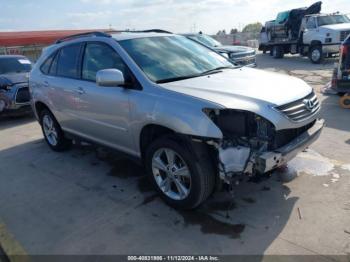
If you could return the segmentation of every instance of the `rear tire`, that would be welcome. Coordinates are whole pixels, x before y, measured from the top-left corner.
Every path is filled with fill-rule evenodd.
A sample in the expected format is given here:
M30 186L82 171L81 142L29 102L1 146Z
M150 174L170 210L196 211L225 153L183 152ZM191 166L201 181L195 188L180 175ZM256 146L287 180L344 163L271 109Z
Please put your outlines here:
M284 51L283 47L279 46L274 46L272 50L272 54L275 59L282 59L284 56Z
M49 146L53 151L57 151L58 152L66 150L71 146L72 142L72 141L66 138L65 139L64 133L61 128L54 116L49 110L45 109L40 113L40 122L42 129L43 134L46 141Z
M193 209L197 207L207 199L213 191L215 184L215 175L208 149L205 144L197 143L195 145L191 142L173 135L168 135L160 138L153 142L146 151L145 160L145 164L148 177L165 202L171 206L180 209ZM179 186L179 181L183 187Z

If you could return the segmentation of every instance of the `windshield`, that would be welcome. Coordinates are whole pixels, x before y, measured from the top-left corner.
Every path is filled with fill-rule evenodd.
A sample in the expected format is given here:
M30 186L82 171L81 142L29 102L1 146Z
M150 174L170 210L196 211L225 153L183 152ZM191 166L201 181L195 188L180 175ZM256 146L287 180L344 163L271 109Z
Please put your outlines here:
M31 64L29 60L25 58L18 57L12 58L0 58L0 74L18 73L29 72L30 72L31 68Z
M339 24L346 23L350 23L350 19L345 15L333 15L331 16L321 16L317 18L318 20L318 26L328 25Z
M222 46L222 44L213 38L209 36L205 35L193 35L189 37L209 47L213 48L217 47Z
M197 77L215 69L228 68L234 68L232 64L225 58L213 51L197 43L182 36L165 36L161 37L156 37L140 38L118 41L121 45L129 54L138 65L152 81L159 83L169 82L188 78Z

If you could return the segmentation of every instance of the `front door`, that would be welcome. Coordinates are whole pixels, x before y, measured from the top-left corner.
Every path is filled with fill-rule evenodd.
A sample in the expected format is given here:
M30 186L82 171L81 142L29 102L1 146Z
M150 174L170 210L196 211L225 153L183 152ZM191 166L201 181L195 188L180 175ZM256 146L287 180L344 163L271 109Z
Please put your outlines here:
M99 42L88 42L85 47L83 56L81 80L79 82L77 87L79 91L77 100L79 101L78 108L78 115L81 135L106 145L128 152L130 148L134 148L133 140L129 131L130 111L129 96L130 92L139 92L132 89L121 87L101 87L96 84L96 74L99 70L112 68L117 69L123 72L126 82L131 76L129 70L115 50L105 43Z

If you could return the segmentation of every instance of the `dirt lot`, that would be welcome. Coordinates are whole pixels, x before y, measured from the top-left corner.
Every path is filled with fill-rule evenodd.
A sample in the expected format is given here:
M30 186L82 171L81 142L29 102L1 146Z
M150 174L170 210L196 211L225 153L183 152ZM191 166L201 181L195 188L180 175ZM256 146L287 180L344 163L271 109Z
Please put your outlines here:
M232 205L228 194L223 193L214 195L205 205L193 212L180 212L166 206L149 186L141 167L122 156L99 154L90 146L75 147L70 151L63 153L53 153L45 144L38 124L32 118L0 119L0 242L4 250L10 253L47 254L255 254L282 254L319 255L317 261L342 260L346 257L330 257L334 255L350 254L350 111L338 107L338 97L319 94L322 105L322 115L326 120L327 125L320 139L306 152L302 153L289 165L298 171L298 176L288 182L288 174L275 174L270 178L242 182L236 189ZM334 60L321 65L311 65L309 60L296 57L287 57L282 60L274 60L268 56L258 55L258 64L261 69L279 71L302 78L319 91L330 78Z

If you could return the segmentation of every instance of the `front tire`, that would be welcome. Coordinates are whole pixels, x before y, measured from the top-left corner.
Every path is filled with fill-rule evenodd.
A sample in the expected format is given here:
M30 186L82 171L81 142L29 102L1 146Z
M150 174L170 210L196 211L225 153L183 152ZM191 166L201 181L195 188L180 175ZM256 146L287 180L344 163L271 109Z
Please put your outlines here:
M66 150L71 146L71 140L65 138L64 133L61 128L57 121L53 115L49 110L45 109L41 112L40 117L40 122L42 129L43 134L45 139L47 143L51 149L58 152Z
M180 209L193 209L197 207L206 200L213 191L215 184L215 176L208 150L204 144L193 146L191 142L186 141L173 135L168 135L158 139L146 150L145 163L148 176L154 186L165 202L171 206Z
M310 59L312 63L316 64L320 64L323 61L324 57L322 49L322 46L318 45L316 45L311 47L309 55L309 59Z

